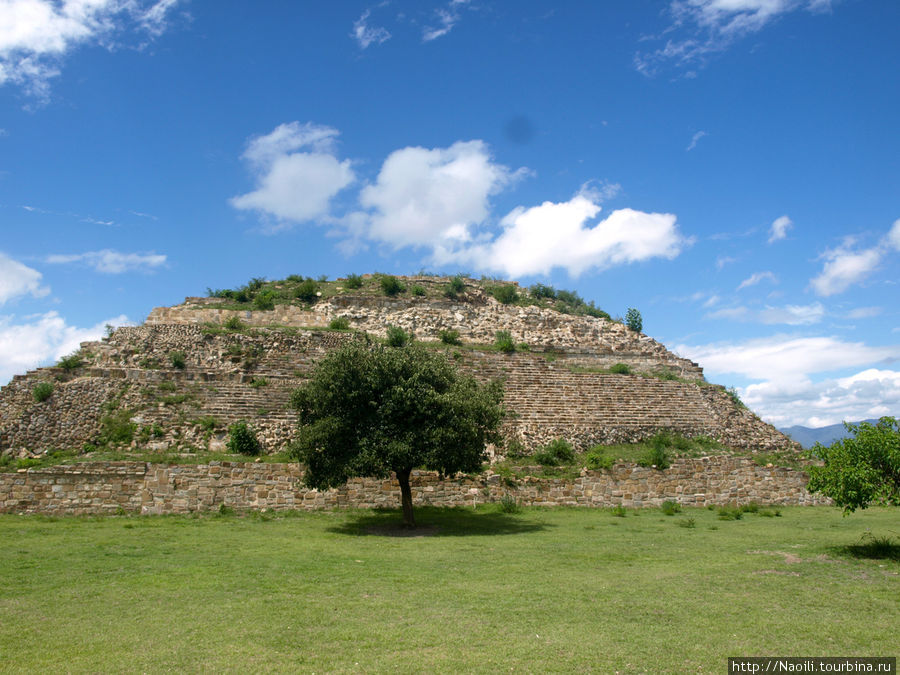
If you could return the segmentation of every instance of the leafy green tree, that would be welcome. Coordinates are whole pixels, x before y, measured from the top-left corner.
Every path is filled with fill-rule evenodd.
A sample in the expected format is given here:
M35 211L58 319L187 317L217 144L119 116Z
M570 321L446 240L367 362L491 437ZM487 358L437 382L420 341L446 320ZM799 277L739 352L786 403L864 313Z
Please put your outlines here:
M625 319L625 323L628 328L636 332L641 332L643 327L642 318L640 311L634 308L628 308Z
M410 474L415 467L438 471L443 476L461 472L479 472L485 459L485 444L500 441L499 428L503 415L500 383L480 384L472 377L461 375L443 355L414 342L397 349L361 337L328 354L318 365L311 379L292 394L291 405L299 411L301 425L298 437L290 453L306 466L305 483L319 490L342 485L351 477L383 478L394 472L400 485L404 526L414 527Z
M807 488L812 492L819 492L829 497L848 514L859 508L864 509L871 504L884 505L900 505L900 421L891 417L883 417L876 423L844 424L853 437L837 441L828 447L817 443L812 450L825 462L823 466L810 467L810 480Z

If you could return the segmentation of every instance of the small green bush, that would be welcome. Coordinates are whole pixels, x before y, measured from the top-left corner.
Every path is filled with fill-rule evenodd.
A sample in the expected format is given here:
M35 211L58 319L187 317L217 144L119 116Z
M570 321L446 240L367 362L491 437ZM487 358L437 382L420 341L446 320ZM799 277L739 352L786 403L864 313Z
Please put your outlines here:
M32 394L34 401L39 403L48 399L53 392L53 385L48 382L39 382L32 390Z
M694 517L689 517L685 520L678 521L678 525L683 528L692 529L696 527L696 523Z
M521 508L516 499L511 495L507 493L502 496L499 503L501 512L506 513L517 513L521 511Z
M100 438L102 443L117 444L121 443L124 444L130 443L133 439L137 426L131 419L132 413L126 409L119 409L111 412L100 419Z
M256 456L260 455L262 451L262 447L253 428L248 425L244 422L238 422L229 426L228 432L229 436L226 446L231 453L252 456Z
M509 331L497 331L495 335L494 347L498 350L505 353L511 353L516 351L516 345Z
M350 320L346 317L336 317L330 321L329 325L329 329L334 330L348 330L350 327Z
M306 279L298 285L294 292L295 297L307 303L314 303L318 298L318 286L316 282L311 279Z
M411 289L412 296L423 297L427 294L425 288L420 285L414 285Z
M516 287L511 284L496 285L491 289L491 293L497 301L503 304L513 304L519 300L519 296Z
M253 388L259 388L264 387L268 385L268 380L264 377L255 377L251 379L249 385Z
M217 417L213 416L203 416L194 421L195 424L205 431L212 431L221 426L221 423Z
M184 369L186 366L186 358L184 352L180 351L173 351L169 353L169 359L172 366L177 369Z
M575 458L574 450L569 442L562 438L557 438L546 445L537 453L533 457L539 464L547 466L557 466L561 464L571 464Z
M449 345L461 345L460 335L459 331L450 329L440 331L440 339L442 343Z
M158 384L157 387L159 391L172 392L177 391L177 386L174 382L166 380L168 381L163 381Z
M523 443L518 438L513 438L508 441L506 447L506 456L509 458L521 458L527 456L528 452Z
M673 500L667 500L662 503L660 508L664 515L672 516L682 511L680 504Z
M726 388L726 392L737 407L743 409L747 409L746 405L741 399L735 387Z
M362 288L363 284L363 279L361 275L355 274L348 274L344 286L348 289L352 290Z
M57 366L68 372L76 369L82 366L84 362L81 357L79 352L75 352L60 359Z
M395 277L390 275L383 275L380 279L380 287L385 296L395 296L406 291L406 287Z
M387 326L386 336L387 342L391 347L404 347L412 340L411 336L401 328L396 326Z
M532 297L536 299L554 299L557 297L556 290L551 286L545 285L540 283L536 283L529 288L529 291Z
M464 292L465 288L465 283L463 277L460 275L456 275L450 279L450 280L444 291L445 296L450 299L456 299L458 295Z
M232 316L226 320L224 324L225 329L238 331L243 329L247 326L236 316Z
M164 405L179 405L183 403L189 399L189 395L185 394L172 394L174 395L163 396L158 399Z
M256 310L273 310L275 305L275 293L270 290L262 290L253 299L253 305Z
M627 511L623 505L618 505L613 507L611 511L613 516L618 517L623 517L623 518L627 515Z
M630 329L636 332L641 332L643 327L641 314L636 308L628 308L625 319L625 325Z
M587 468L594 470L610 470L614 464L614 458L606 454L603 446L593 446L587 453L585 457Z
M665 447L660 445L655 445L650 447L644 456L637 462L639 466L646 467L654 467L660 470L666 470L670 465L670 459Z
M610 367L609 372L613 374L620 374L627 375L632 373L631 367L624 363L617 363Z
M734 507L721 507L718 511L717 519L728 521L738 520L742 519L743 513L740 508Z

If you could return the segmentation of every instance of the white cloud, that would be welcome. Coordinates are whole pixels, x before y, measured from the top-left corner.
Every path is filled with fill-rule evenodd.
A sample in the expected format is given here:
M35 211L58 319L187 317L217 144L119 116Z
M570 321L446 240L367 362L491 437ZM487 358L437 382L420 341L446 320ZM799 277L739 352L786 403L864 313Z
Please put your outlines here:
M83 263L102 273L115 274L134 271L150 271L166 264L167 255L151 253L144 254L132 253L124 253L109 249L77 254L64 255L56 254L48 256L44 262L52 264Z
M741 290L745 288L759 284L762 280L768 280L773 283L777 283L777 277L770 271L754 273L748 278L742 281L736 290Z
M851 319L857 319L872 318L880 315L883 311L881 307L874 306L872 307L862 307L851 310L847 313L847 317Z
M297 121L280 125L269 134L251 140L243 156L249 162L259 184L255 191L232 198L230 202L233 207L244 210L254 210L276 219L277 223L272 229L281 229L294 224L328 217L331 199L356 179L349 160L339 161L334 153L334 142L339 133L334 128L307 123L302 125ZM301 147L310 151L300 152Z
M860 342L847 342L835 337L798 337L783 335L778 335L771 337L753 339L737 343L716 343L704 345L676 345L675 351L695 361L711 373L720 374L736 374L757 380L786 381L805 377L811 374L876 364L891 363L900 360L900 345L871 347Z
M381 44L391 38L391 34L384 27L368 26L367 22L371 14L371 10L366 9L353 26L353 30L350 35L355 39L361 49L365 49L374 44Z
M900 371L871 368L845 378L830 379L815 383L805 378L790 382L782 381L772 381L749 385L740 391L743 401L765 419L778 426L800 425L815 427L888 415L895 416L900 415Z
M891 229L885 239L885 243L896 251L900 251L900 218L893 223L893 224Z
M368 237L396 246L440 245L443 241L452 240L464 242L470 240L470 228L485 221L489 214L489 197L507 185L521 174L493 162L485 144L481 141L460 141L447 148L426 149L419 147L408 147L394 152L385 160L375 183L367 186L360 193L360 204L373 211L368 220Z
M168 11L176 4L177 0L159 0L155 2L139 0L4 0L0 4L0 85L10 82L24 87L34 95L45 97L49 90L49 80L59 74L59 64L66 53L79 45L88 44L102 44L109 46L111 36L135 28L156 37L165 30Z
M46 296L49 292L49 288L41 286L41 273L5 255L0 252L0 306L12 299L24 295L30 295L36 298Z
M822 11L830 6L829 0L673 0L669 7L672 23L656 39L666 36L665 45L653 51L636 54L634 58L635 69L648 76L654 75L661 66L672 63L679 67L690 69L686 76L696 76L695 67L703 65L712 54L726 50L736 41L746 36L760 31L782 15L801 9L816 12Z
M445 8L439 8L434 11L439 22L437 26L428 26L423 29L423 42L428 42L448 34L454 27L460 19L460 15L459 10L463 7L468 4L469 0L452 0Z
M495 270L514 277L535 274L548 274L552 268L559 267L576 276L590 268L605 269L613 266L642 261L657 257L672 259L691 243L678 233L675 214L646 213L630 209L616 210L592 227L585 224L599 213L601 207L587 196L579 194L567 202L559 203L547 202L532 208L518 207L502 220L504 230L495 240L485 243L477 243L454 251L448 248L436 251L437 262L457 262L474 265L481 269Z
M810 305L786 305L782 307L767 306L761 310L752 310L742 306L722 309L706 314L706 318L721 319L731 319L746 322L753 322L771 325L775 324L798 325L810 325L820 322L825 315L825 308L819 303L814 303Z
M718 256L716 262L716 266L717 270L723 269L725 265L737 262L736 258L725 256Z
M768 240L769 244L786 238L787 231L793 227L793 223L787 214L776 219L770 226L770 236Z
M690 144L687 146L686 151L690 151L694 149L701 138L708 135L706 131L697 131L692 137Z
M828 250L823 256L826 262L820 275L812 279L810 284L815 292L819 295L827 297L845 291L849 286L861 282L873 272L879 265L883 256L883 251L878 247L857 251L851 250L850 246L846 244L836 249Z
M105 320L90 328L81 328L69 325L57 312L52 311L47 313L30 317L27 323L15 324L9 316L0 317L0 383L6 383L14 374L20 374L42 365L47 365L76 350L83 341L96 340L104 335L106 323L116 326L132 325L124 315Z

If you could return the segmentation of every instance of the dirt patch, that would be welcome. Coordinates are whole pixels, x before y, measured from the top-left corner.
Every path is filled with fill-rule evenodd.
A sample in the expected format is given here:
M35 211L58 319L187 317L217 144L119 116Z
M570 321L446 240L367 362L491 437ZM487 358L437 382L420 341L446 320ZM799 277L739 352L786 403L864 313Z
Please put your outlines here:
M788 553L780 551L752 550L747 552L750 554L779 555L784 556L784 562L788 564L796 564L804 561L801 557Z

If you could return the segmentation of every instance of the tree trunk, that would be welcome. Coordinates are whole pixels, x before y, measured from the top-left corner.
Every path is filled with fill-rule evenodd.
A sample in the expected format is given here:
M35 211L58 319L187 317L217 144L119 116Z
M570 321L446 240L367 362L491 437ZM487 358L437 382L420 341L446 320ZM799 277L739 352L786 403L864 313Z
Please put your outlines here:
M396 471L397 478L401 489L401 501L403 516L403 527L414 528L415 524L413 513L412 497L410 484L409 480L411 471L409 468Z

